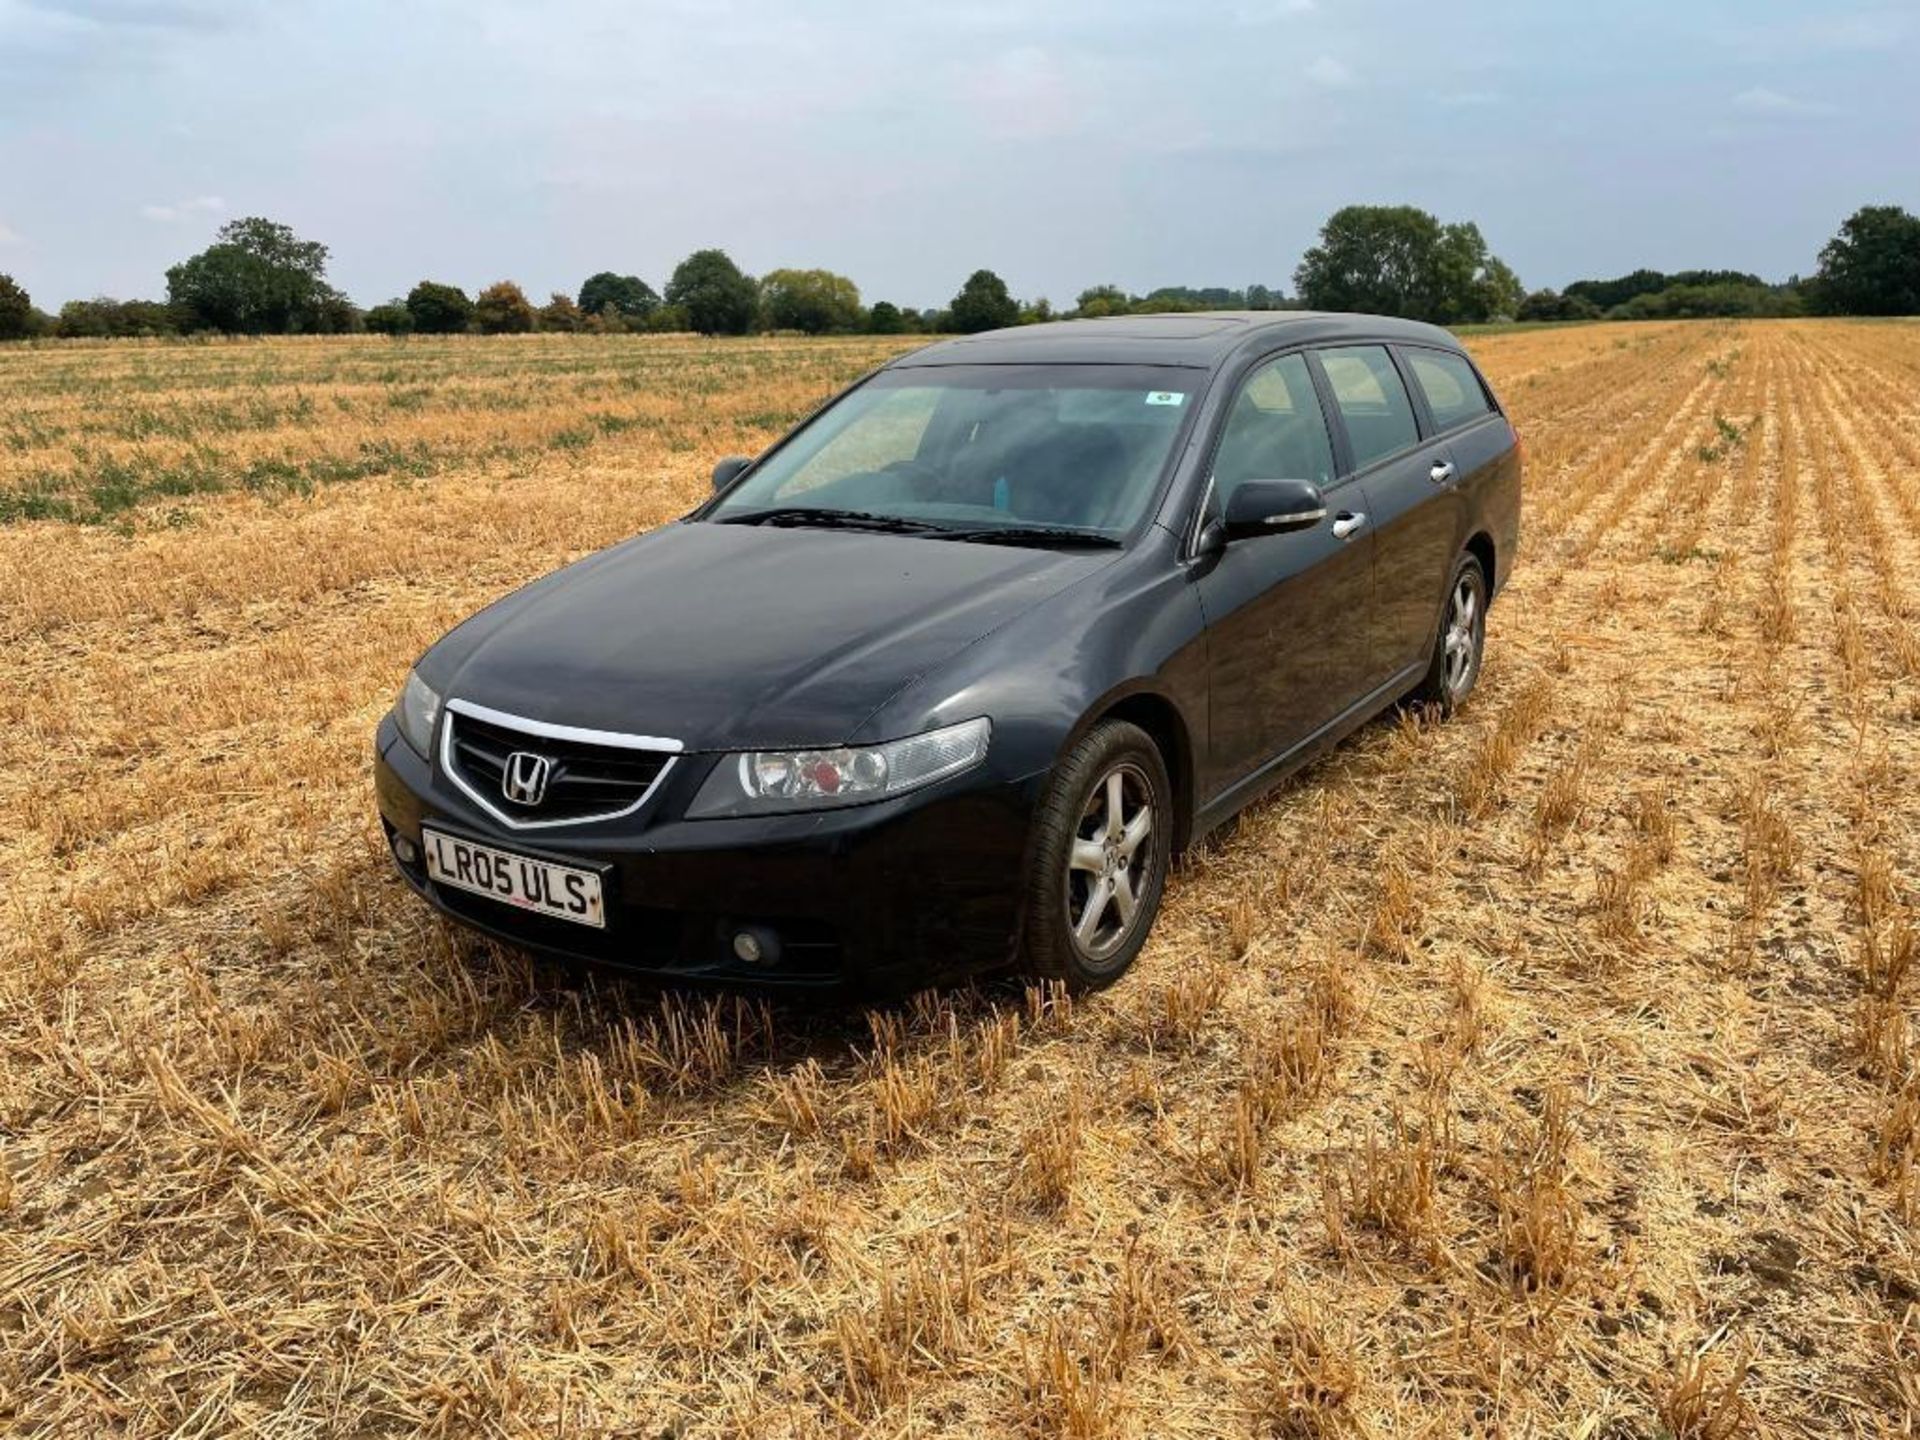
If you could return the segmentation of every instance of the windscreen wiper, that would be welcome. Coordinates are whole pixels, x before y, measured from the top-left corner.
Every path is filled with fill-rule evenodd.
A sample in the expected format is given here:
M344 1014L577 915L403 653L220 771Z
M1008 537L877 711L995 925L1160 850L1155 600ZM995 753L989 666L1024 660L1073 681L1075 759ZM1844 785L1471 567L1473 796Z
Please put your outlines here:
M1118 548L1122 542L1110 535L1065 527L1037 526L983 526L963 528L943 528L937 532L937 538L972 542L1032 545L1076 545L1099 548Z
M863 511L809 506L784 506L715 517L715 523L788 527L809 527L860 530L906 534L929 534L942 531L943 527L910 518Z

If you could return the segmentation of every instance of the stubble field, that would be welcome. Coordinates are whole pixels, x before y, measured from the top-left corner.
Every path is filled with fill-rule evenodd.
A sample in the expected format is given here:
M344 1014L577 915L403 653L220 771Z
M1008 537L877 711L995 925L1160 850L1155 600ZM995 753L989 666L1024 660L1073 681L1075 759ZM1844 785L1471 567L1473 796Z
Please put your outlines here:
M0 1428L58 1434L1209 1435L1911 1436L1920 1425L1920 911L1920 325L1795 322L1591 327L1482 336L1471 343L1526 436L1525 553L1492 619L1482 688L1453 722L1389 716L1187 859L1135 973L1091 1000L990 985L869 1012L666 995L537 966L443 927L389 874L369 796L369 736L415 654L452 622L523 580L688 508L716 455L752 449L895 342L574 339L6 347L0 365Z

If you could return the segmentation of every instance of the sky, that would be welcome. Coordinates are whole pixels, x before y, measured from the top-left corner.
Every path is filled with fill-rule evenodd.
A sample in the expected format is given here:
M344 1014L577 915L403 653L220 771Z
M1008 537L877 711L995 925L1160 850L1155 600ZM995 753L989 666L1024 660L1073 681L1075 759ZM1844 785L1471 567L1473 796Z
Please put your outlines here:
M950 0L937 4L783 0L0 0L0 264L47 310L78 297L162 298L166 268L205 247L225 220L263 214L331 247L330 279L362 305L403 293L422 277L474 288L511 277L539 301L601 269L638 274L659 288L679 258L702 246L724 247L747 271L820 266L851 275L868 301L943 305L974 268L994 268L1018 295L1066 304L1093 283L1292 286L1292 271L1325 217L1344 203L1414 203L1447 220L1473 220L1529 288L1645 267L1746 269L1774 279L1814 270L1820 245L1862 203L1920 204L1920 7L1723 1L1197 0Z

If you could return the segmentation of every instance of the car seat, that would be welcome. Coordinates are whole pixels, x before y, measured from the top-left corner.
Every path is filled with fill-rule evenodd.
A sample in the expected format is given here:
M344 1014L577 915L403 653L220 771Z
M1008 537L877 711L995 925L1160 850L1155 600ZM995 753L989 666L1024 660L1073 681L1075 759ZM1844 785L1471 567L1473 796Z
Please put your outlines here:
M1109 511L1125 474L1126 449L1108 427L1096 425L1065 425L1015 457L1007 473L1007 508L1014 517L1030 523L1097 527Z

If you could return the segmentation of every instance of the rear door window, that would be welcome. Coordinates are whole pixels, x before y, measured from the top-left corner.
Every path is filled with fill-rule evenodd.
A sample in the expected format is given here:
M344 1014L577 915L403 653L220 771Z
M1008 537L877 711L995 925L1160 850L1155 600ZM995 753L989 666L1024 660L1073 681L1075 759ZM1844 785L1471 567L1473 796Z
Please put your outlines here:
M1449 352L1423 349L1409 349L1402 352L1416 383L1425 397L1437 429L1445 430L1491 413L1492 406L1476 373L1464 357Z
M1415 444L1419 435L1411 400L1384 345L1333 347L1316 352L1327 377L1351 445L1355 470L1362 470L1377 460Z

